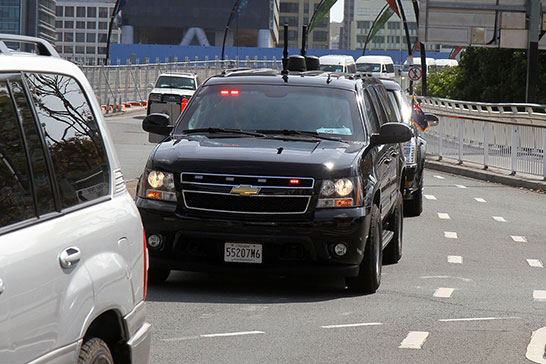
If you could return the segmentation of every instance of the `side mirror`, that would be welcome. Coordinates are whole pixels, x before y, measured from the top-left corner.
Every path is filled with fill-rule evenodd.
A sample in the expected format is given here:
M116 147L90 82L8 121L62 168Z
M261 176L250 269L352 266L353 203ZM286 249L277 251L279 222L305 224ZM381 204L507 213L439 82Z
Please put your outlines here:
M439 119L436 115L428 113L425 113L425 118L431 127L432 126L437 126L439 123Z
M410 128L406 125L401 123L390 122L382 125L380 129L380 134L371 134L370 142L372 146L387 144L390 144L406 142L410 140L412 136L412 132Z
M154 84L152 83L148 83L147 86L148 88L152 88L153 89L154 88Z
M169 125L169 116L166 114L157 113L153 113L144 118L142 124L142 128L146 131L150 133L159 134L159 135L168 136L171 132L174 127Z

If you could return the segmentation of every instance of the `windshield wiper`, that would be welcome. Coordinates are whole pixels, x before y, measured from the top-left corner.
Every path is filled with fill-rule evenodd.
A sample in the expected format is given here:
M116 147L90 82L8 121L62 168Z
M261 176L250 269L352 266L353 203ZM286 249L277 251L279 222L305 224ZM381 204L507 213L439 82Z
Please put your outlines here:
M295 135L307 136L323 140L337 141L344 142L342 139L324 136L315 131L306 131L298 130L284 129L280 129L278 130L257 130L258 133L269 134L279 134L288 136Z
M212 134L217 133L224 133L237 134L253 136L258 137L265 137L265 134L258 132L247 131L239 129L224 128L220 128L208 127L210 128L187 129L182 131L182 134L193 134L208 133Z

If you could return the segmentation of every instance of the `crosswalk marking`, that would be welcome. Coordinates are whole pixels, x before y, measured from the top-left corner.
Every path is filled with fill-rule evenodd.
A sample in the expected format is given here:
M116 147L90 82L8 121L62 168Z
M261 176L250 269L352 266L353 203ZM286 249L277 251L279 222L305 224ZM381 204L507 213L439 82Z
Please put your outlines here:
M429 335L429 332L414 331L410 331L407 336L402 342L399 347L400 348L411 349L421 349L425 341Z

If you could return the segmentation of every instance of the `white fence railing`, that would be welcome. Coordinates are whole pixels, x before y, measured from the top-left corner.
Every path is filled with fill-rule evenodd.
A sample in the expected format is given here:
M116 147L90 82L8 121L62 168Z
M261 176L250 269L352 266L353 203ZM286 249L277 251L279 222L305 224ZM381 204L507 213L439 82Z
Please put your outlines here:
M148 94L151 89L147 84L154 83L159 74L169 72L182 72L196 74L201 82L210 76L220 73L223 69L240 67L251 68L280 68L282 63L274 58L270 60L266 59L261 60L248 58L244 60L235 59L222 61L216 60L174 62L166 63L117 65L99 66L80 66L82 70L90 82L101 105L105 107L108 112L122 105L147 101Z
M482 165L485 169L492 167L508 170L512 174L521 173L546 177L546 105L528 104L502 104L478 103L432 98L420 97L419 101L423 110L436 114L440 119L439 125L428 129L424 136L427 141L427 153L443 158L456 159L460 164L467 162Z

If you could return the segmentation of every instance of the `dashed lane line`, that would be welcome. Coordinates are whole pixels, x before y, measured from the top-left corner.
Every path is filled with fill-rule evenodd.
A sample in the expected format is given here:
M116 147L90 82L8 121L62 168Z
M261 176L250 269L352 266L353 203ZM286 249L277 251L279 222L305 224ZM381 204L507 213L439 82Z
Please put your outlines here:
M448 263L455 264L463 264L463 257L461 256L449 256L447 257Z
M429 335L429 332L414 331L410 331L407 336L401 343L399 347L399 348L406 349L421 349L425 341Z
M459 322L480 321L487 321L500 320L521 319L521 317L483 317L479 318L468 318L448 319L440 319L437 321L442 322Z
M265 334L265 332L261 331L245 331L241 332L222 333L214 334L208 334L200 335L201 338L207 338L224 337L241 336L250 335L254 335Z
M441 219L445 219L446 220L451 219L450 215L447 213L438 213L438 217Z
M442 298L450 298L455 289L451 288L446 288L443 287L436 289L435 293L434 291L433 297Z
M468 188L466 186L457 184L455 186L458 188L464 189Z
M511 236L511 237L514 242L518 242L523 243L527 242L527 239L523 236Z
M473 198L478 202L480 203L484 203L488 202L486 200L482 198L476 197L477 198Z
M343 328L359 327L368 326L377 326L384 325L381 323L372 322L370 323L359 323L349 324L329 325L322 326L320 327L326 329Z
M434 195L430 195L426 194L423 196L428 200L437 200L437 199Z
M544 266L541 260L537 259L527 259L527 263L528 263L530 267L539 268L544 268Z
M473 282L473 280L469 278L459 277L449 276L445 276L439 275L437 276L422 276L419 278L424 279L455 279L460 280L466 282Z
M498 222L506 222L505 218L498 216L492 216L493 219Z
M458 239L458 236L456 232L446 232L448 231L444 232L444 237L450 239Z
M546 341L546 326L533 332L531 338L530 342L527 348L526 354L526 358L532 362L537 363L546 364L546 360L544 359L545 355Z
M442 180L445 180L445 177L438 175L434 175L434 178Z
M546 302L546 290L534 290L533 293L533 298L535 301L542 302Z

